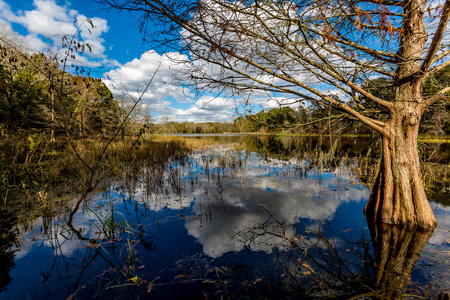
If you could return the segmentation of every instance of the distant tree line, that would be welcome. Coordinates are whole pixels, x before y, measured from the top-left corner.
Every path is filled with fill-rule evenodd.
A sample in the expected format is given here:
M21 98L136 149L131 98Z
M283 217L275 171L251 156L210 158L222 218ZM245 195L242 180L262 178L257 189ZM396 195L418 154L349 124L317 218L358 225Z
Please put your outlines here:
M297 108L292 108L287 106L268 110L236 118L234 131L245 132L274 133L282 132L291 133L322 133L367 134L372 132L371 129L359 122L354 118L341 112L322 105L314 104L309 105L301 105ZM447 99L442 99L428 109L423 115L419 131L421 134L442 135L450 135L450 106ZM384 99L389 101L395 98L395 90L393 81L386 78L377 78L367 82L364 88L380 99ZM446 67L434 75L426 79L422 89L423 95L427 96L435 94L447 86L450 86L450 67ZM364 107L366 115L371 116L374 118L387 119L389 113L386 109L362 96L357 98L358 101L353 105Z
M147 132L153 134L212 134L225 133L236 132L236 128L235 124L227 122L203 122L199 123L193 122L182 122L168 121L170 122L156 123L151 123L147 124Z
M239 116L231 123L207 122L203 123L183 122L165 122L158 124L151 124L149 132L163 134L194 134L235 133L272 133L313 134L370 134L374 133L371 129L347 114L323 105L305 102L296 107L287 106L260 111L256 113ZM450 107L449 102L445 99L439 101L428 109L423 116L419 132L423 134L436 135L450 135ZM426 79L421 92L426 96L435 94L446 86L450 86L450 67L446 67L436 74ZM395 99L394 90L394 83L386 78L377 78L367 82L364 88L377 97L387 100ZM382 119L388 117L388 110L360 95L354 105L364 107L366 115Z
M15 135L19 130L45 132L51 132L52 136L64 133L64 127L73 136L79 138L112 134L122 124L130 106L130 100L125 97L114 98L112 93L102 81L88 76L65 74L61 77L58 60L50 58L41 53L30 54L0 43L0 135ZM157 134L205 134L247 132L256 133L319 133L367 134L373 131L348 115L323 105L302 103L294 108L287 106L265 110L256 113L239 116L232 123L224 122L178 122L165 120L158 124L151 123L150 113L138 109L131 115L131 119L126 122L121 135L137 134L144 123L146 133ZM444 135L450 134L450 105L444 100L440 100L424 114L421 124L420 134ZM385 78L377 78L367 82L364 88L377 97L387 100L395 99L393 81ZM422 89L423 95L433 95L444 87L450 85L450 67L446 67L426 80ZM357 98L354 105L364 107L366 115L383 119L388 117L386 109L362 96Z

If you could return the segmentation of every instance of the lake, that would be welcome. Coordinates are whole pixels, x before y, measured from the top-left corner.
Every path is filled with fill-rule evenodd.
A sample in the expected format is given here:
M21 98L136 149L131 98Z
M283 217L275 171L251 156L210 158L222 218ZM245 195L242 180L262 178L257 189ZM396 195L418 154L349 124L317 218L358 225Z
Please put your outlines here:
M432 233L369 226L362 211L370 194L369 186L376 170L376 161L372 158L379 155L379 141L370 138L296 137L215 135L189 138L206 139L212 146L196 150L180 159L168 161L163 170L142 169L132 178L123 170L123 177L109 180L103 189L91 195L74 216L73 225L75 232L67 226L68 203L73 203L79 195L68 196L57 214L24 220L2 209L0 229L0 299L114 299L118 298L169 299L318 299L425 298L436 299L439 292L450 288L450 214L449 189L444 185L428 190L430 202L439 225ZM450 144L420 143L422 160L430 166L430 170L448 166L450 159Z

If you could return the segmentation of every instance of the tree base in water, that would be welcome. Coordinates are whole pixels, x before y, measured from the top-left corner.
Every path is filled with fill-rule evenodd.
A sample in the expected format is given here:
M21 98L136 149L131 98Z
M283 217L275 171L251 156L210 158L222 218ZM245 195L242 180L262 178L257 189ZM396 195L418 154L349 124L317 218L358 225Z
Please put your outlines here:
M399 129L398 133L387 136L383 136L381 164L370 198L364 210L368 222L374 224L387 224L410 228L417 227L427 230L434 229L437 223L425 193L422 181L420 169L420 162L417 149L417 134L412 133L407 130L404 132Z

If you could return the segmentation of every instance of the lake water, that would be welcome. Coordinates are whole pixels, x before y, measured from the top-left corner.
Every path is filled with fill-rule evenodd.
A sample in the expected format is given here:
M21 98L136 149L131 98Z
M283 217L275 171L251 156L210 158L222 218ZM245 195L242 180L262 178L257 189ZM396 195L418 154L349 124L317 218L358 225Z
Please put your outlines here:
M379 145L368 139L319 140L311 138L283 138L263 136L210 136L205 138L215 142L213 147L195 152L181 160L170 162L162 174L156 176L153 170L142 170L138 179L113 180L104 191L91 196L74 217L74 228L78 230L78 237L67 226L67 207L56 216L24 221L2 212L0 228L0 299L114 299L118 298L169 299L244 299L267 298L274 299L341 298L368 299L372 297L405 298L416 296L435 299L440 291L450 288L450 210L445 189L429 197L439 226L431 234L386 228L369 228L363 212L370 192L360 174L356 173L358 161L353 157L378 155ZM423 159L430 163L449 165L448 146L427 144L423 148ZM310 156L314 149L322 149L323 153ZM333 155L326 156L331 146Z

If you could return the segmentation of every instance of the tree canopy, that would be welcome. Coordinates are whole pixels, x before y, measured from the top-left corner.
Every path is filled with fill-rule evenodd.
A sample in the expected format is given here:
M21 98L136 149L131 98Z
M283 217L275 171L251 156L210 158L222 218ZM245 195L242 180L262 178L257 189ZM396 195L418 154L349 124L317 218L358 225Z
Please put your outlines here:
M59 70L59 64L41 53L29 54L5 45L0 45L0 127L3 133L13 133L20 129L47 130L51 128L58 128L62 132L62 122L67 122L66 127L73 133L79 133L80 137L86 133L90 135L101 134L114 131L120 124L121 108L110 91L101 80L83 76L76 76L66 73L62 77L63 71Z
M186 59L176 56L189 70L182 79L195 84L201 90L225 92L236 97L244 105L251 104L251 98L266 96L284 105L299 101L308 101L336 109L352 116L380 133L383 138L383 155L379 175L365 211L369 221L373 222L433 228L436 222L426 197L420 175L417 141L419 122L427 108L443 97L450 87L445 87L433 95L422 94L424 80L450 64L447 57L450 52L446 39L446 30L450 12L450 1L441 2L420 0L363 0L359 1L341 0L237 0L96 0L106 7L128 11L139 16L144 37L162 50L178 50ZM374 93L367 87L367 80L385 78L393 81L394 97L390 99ZM361 97L387 111L387 118L375 114L360 101Z
M240 95L250 92L255 93L264 91L282 104L298 101L308 100L333 106L357 117L370 126L382 132L384 125L364 115L365 109L362 105L355 108L348 104L353 101L358 104L361 95L384 107L393 108L392 102L378 97L363 87L368 79L379 77L391 78L398 83L405 81L421 81L449 64L442 60L448 53L448 47L440 42L444 34L448 16L448 4L444 7L431 2L427 4L423 1L227 1L223 0L181 1L148 1L144 0L124 1L100 0L105 6L128 10L134 13L141 13L142 31L150 25L156 26L157 34L146 34L145 39L156 45L165 45L186 54L189 59L191 70L184 79L188 79L202 87L216 88ZM431 105L436 99L432 98L423 105Z

